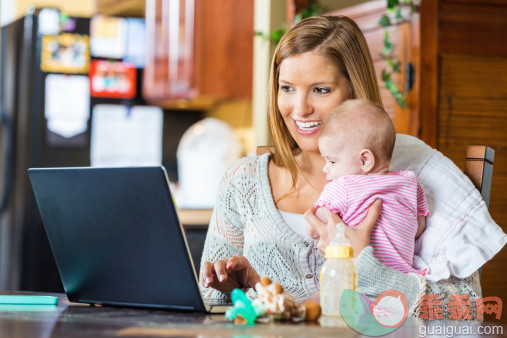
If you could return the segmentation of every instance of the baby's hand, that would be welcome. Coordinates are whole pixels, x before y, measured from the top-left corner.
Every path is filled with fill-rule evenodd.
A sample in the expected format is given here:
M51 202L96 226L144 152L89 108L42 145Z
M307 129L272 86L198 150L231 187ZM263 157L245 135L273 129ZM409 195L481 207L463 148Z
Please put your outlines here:
M313 239L318 239L319 237L319 235L317 231L315 230L307 223L306 228L307 234Z
M326 214L323 207L316 209L315 215L324 223L326 223L328 222Z
M418 229L415 238L418 239L425 230L426 228L426 217L422 215L419 215L417 219L418 221Z
M319 238L319 236L318 232L314 229L307 223L306 228L306 230L308 234L311 238L315 239ZM327 218L323 208L320 208L316 210L315 214L323 223L327 223Z

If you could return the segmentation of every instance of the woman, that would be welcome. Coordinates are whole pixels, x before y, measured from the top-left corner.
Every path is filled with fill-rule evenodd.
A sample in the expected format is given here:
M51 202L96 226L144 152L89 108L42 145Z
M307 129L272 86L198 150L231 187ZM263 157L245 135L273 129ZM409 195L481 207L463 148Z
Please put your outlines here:
M356 98L369 100L382 105L372 62L364 36L353 21L345 17L328 17L320 16L303 20L286 33L278 45L272 62L269 88L270 96L268 111L270 133L274 148L271 154L241 159L229 168L221 183L202 258L200 281L207 297L224 299L233 288L253 288L259 277L265 275L278 282L299 302L309 298L318 299L318 273L324 259L321 253L334 233L334 226L339 220L338 216L328 212L328 224L323 223L315 217L312 207L327 181L322 169L326 161L319 155L318 142L320 124L332 109L348 99ZM398 289L407 296L412 315L417 315L417 304L423 294L440 294L444 301L452 294L469 294L471 298L480 297L480 287L476 273L467 279L452 278L438 283L427 283L421 276L401 273L385 266L374 257L368 238L381 208L380 201L376 201L360 226L346 230L353 247L358 275L358 290L372 299L387 289ZM319 234L320 238L316 241L305 236L305 215L308 222Z

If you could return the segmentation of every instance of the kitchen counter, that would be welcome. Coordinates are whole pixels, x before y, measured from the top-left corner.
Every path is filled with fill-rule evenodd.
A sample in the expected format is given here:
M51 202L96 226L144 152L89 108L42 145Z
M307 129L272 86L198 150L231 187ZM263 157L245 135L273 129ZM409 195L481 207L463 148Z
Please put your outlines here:
M192 226L208 226L210 222L213 209L178 209L178 214L180 221L185 227Z

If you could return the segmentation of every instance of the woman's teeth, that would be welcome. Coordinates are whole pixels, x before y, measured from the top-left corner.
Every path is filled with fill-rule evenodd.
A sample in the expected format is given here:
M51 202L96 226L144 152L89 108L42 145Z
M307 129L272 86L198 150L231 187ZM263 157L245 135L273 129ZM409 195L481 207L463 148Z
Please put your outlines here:
M295 121L297 125L301 130L306 130L304 131L316 129L322 122L315 122L317 121L311 122L305 122Z

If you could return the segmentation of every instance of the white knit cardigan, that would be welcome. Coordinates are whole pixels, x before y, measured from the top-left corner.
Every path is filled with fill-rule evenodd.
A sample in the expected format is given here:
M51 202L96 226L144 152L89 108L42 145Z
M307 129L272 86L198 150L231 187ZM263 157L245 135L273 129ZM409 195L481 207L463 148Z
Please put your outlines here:
M201 265L205 262L212 262L239 254L245 256L260 276L267 276L274 281L279 282L299 303L319 291L319 271L324 259L316 246L316 240L304 238L296 233L284 222L273 201L268 176L269 154L258 156L241 158L229 167L220 184L215 207L207 234ZM408 300L411 316L417 316L420 297L426 294L440 294L445 305L451 295L468 294L472 300L482 296L477 272L465 279L452 278L435 283L427 282L422 276L415 274L405 274L385 266L374 257L372 247L366 247L355 262L358 273L358 290L372 300L385 290L396 289L404 293ZM202 288L203 295L210 299L226 299L230 295L210 288Z

